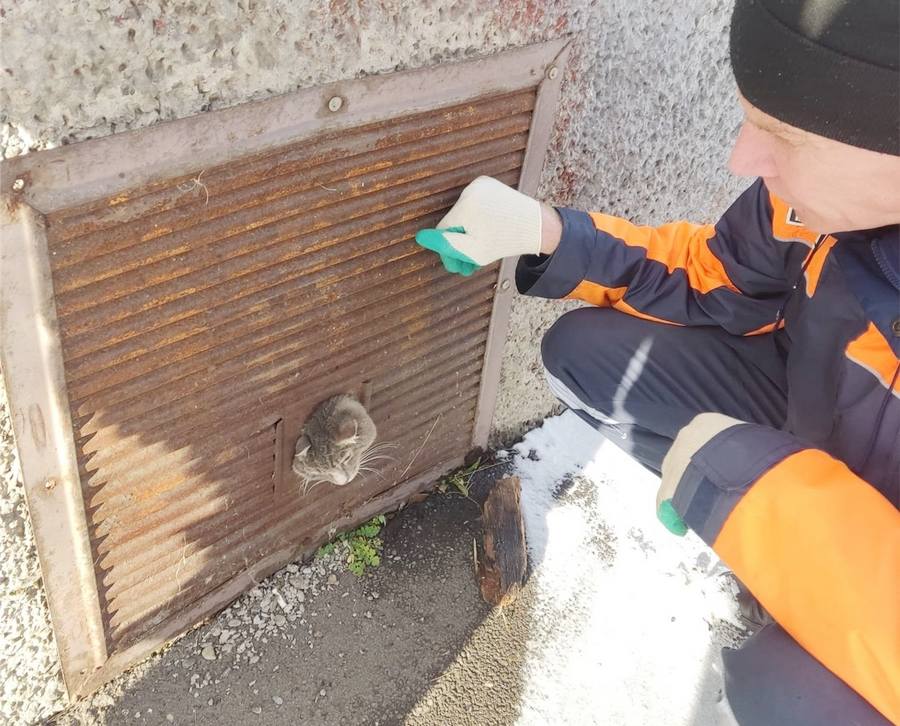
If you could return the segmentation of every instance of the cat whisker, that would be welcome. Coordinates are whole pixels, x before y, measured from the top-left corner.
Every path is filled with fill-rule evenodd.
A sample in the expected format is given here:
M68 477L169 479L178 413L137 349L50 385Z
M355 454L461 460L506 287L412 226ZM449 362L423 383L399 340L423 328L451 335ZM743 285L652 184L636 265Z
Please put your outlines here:
M325 482L327 480L321 479L315 481L311 483L311 486L308 484L304 491L304 496L305 496L312 491L319 485Z
M392 448L396 448L400 445L398 443L390 442L379 442L372 445L366 449L364 453L379 451L386 449Z
M396 457L385 455L377 455L373 456L366 456L361 459L361 464L369 463L373 461L380 460L385 459L383 460L397 461Z
M381 472L377 471L377 470L366 467L360 467L359 472L368 472L377 475L380 479L384 480L384 477Z
M379 471L386 469L391 467L391 465L384 466L384 465L373 464L370 462L364 462L360 464L360 468L372 468L380 466Z
M297 474L301 480L301 486L302 494L305 496L308 492L313 484L318 483L318 480L313 480L306 475Z
M363 458L374 455L385 456L391 455L385 449L381 449L375 450L370 449L363 452L362 453Z
M372 454L381 454L386 453L389 449L383 447L375 448L371 447L364 450L360 454L364 456Z

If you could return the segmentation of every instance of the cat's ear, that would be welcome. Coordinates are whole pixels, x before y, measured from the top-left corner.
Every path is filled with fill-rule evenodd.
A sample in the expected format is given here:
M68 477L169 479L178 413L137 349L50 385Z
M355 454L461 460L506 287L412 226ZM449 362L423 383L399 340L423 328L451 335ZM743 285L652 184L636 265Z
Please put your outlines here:
M304 434L299 437L295 446L295 458L304 458L307 454L311 445L308 437Z
M351 443L356 439L358 431L358 423L354 418L346 417L339 425L334 437L335 444L347 444Z

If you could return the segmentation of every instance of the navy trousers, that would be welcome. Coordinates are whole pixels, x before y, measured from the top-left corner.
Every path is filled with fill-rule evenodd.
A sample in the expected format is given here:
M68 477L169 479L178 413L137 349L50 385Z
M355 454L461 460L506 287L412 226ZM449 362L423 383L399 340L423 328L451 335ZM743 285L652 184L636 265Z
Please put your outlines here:
M784 334L738 337L716 327L678 327L640 319L611 309L584 307L565 314L547 331L542 342L542 356L549 387L564 404L652 471L660 473L662 461L679 430L700 412L719 412L741 420L780 428L786 416L787 389L785 368L786 344ZM726 693L732 712L742 726L850 724L881 725L889 723L875 709L798 645L782 628L772 622L754 635L738 650L723 650Z

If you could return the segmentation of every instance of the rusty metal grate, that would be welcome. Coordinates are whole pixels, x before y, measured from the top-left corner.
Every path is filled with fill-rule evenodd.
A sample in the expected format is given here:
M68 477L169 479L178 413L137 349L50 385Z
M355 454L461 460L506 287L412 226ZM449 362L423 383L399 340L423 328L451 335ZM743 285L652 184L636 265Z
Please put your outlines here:
M411 240L416 229L434 225L470 180L482 173L527 188L536 184L559 84L541 80L563 46L553 42L475 62L331 86L3 163L3 186L7 204L3 280L17 279L5 296L4 363L36 533L68 687L72 693L87 692L141 655L231 599L253 579L320 544L328 532L398 504L428 478L459 464L471 446L484 444L489 426L509 299L509 268L487 267L470 278L451 276ZM291 448L308 413L325 397L350 390L366 399L382 440L396 442L396 462L347 486L300 492L290 473ZM14 335L27 328L29 310L42 338L26 351ZM348 112L332 120L321 101L338 95ZM405 87L389 114L379 105L381 94ZM140 147L152 168L119 156ZM157 160L167 147L178 152L168 165ZM72 623L72 597L80 604L79 623ZM425 100L409 94L417 85L428 89ZM69 182L73 170L87 178L85 184ZM320 103L304 109L313 93Z

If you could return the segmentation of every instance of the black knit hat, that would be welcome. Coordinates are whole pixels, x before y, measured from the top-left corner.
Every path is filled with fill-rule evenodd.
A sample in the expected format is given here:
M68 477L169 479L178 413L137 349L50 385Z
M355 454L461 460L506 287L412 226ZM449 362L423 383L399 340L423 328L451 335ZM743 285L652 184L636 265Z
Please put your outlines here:
M738 87L745 98L762 111L789 124L851 145L900 156L900 0L736 0L731 26L731 60Z

